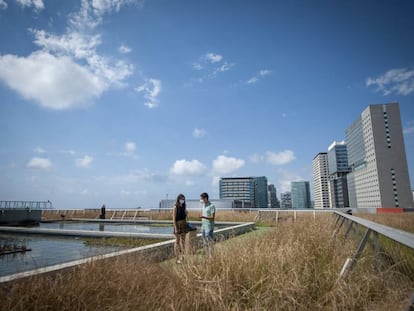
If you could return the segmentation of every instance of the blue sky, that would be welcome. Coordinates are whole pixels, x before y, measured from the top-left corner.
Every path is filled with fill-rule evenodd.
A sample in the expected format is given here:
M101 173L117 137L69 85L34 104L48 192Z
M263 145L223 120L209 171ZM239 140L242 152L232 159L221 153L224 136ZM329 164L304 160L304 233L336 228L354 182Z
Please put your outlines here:
M345 129L370 105L399 101L410 176L414 180L414 1L260 1L82 0L78 1L34 0L0 0L0 200L51 200L56 208L99 208L103 203L109 208L157 207L160 199L175 198L179 192L196 199L204 190L217 199L219 176L264 176L279 189L277 194L289 190L291 180L312 180L311 163L316 153L325 152L333 140L344 140Z

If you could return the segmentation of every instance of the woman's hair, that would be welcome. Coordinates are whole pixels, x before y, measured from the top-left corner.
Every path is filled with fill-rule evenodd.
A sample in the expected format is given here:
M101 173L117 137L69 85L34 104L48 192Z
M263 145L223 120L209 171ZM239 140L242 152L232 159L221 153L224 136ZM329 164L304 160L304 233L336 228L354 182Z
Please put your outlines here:
M175 206L179 207L180 205L181 207L179 200L183 199L185 200L185 196L183 194L179 194L176 199ZM182 205L185 209L186 206L186 204L184 201L184 204Z

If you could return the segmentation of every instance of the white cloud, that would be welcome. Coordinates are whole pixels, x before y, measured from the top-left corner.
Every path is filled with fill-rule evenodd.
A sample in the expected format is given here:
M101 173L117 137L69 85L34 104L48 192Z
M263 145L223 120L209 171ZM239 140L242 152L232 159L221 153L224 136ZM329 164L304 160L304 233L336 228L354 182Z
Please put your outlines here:
M194 81L201 83L208 79L212 79L216 77L219 73L228 71L235 65L232 63L228 63L227 61L223 61L223 56L219 54L213 53L205 53L200 57L198 61L192 64L193 69L198 71L202 71L202 76L195 79Z
M220 62L223 58L223 56L219 54L211 53L207 53L204 55L204 59L208 62L213 63Z
M40 147L36 147L34 150L34 152L39 153L39 154L46 153L46 150Z
M86 155L82 158L80 158L76 159L75 164L76 162L76 166L80 167L84 167L85 168L90 167L90 166L93 161L93 157L87 156L89 155Z
M263 69L259 71L260 72L246 81L247 84L254 84L258 82L264 77L271 74L271 71L267 69Z
M213 162L213 167L212 167L214 175L219 175L228 174L233 172L239 169L245 165L245 161L241 159L239 159L232 157L228 157L223 155L219 155Z
M40 10L44 9L44 5L43 0L17 0L15 1L23 7L32 7L32 5L35 9L36 10Z
M392 93L405 96L414 93L414 69L403 68L401 69L392 69L383 74L376 78L369 77L366 81L366 86L376 86L376 92L382 92L384 96L388 95Z
M52 167L52 163L49 159L45 158L33 157L26 165L27 168L36 169L49 169Z
M196 128L193 131L193 137L196 138L201 138L205 136L206 135L206 131L204 129L200 129Z
M182 160L176 160L174 164L170 171L172 174L179 175L199 175L203 174L206 168L204 164L197 160L194 160L188 161L184 159Z
M261 75L259 76L265 76L271 74L271 71L266 69L262 69L264 70L260 70L259 74Z
M70 26L65 34L60 36L50 34L42 30L31 30L34 36L34 43L40 48L26 57L22 57L8 54L0 56L0 78L7 86L20 94L23 98L33 100L43 107L60 110L89 105L104 92L113 87L122 87L126 78L132 74L133 66L122 61L101 56L97 52L97 48L101 43L100 35L94 34L89 30L85 30L87 23L93 20L100 24L99 15L107 10L115 10L124 4L131 1L91 1L83 0L80 11L73 14L69 17ZM30 1L25 0L20 3L35 5L39 9L41 1L34 0ZM91 11L95 9L100 12L96 18Z
M83 106L90 104L93 99L101 95L106 87L104 83L87 69L73 62L71 58L65 56L59 57L54 56L46 52L40 51L32 54L27 58L10 55L0 56L0 80L2 80L12 89L21 94L24 98L36 100L41 106L52 109L59 110Z
M269 163L275 165L283 165L291 162L296 159L296 158L293 151L289 150L285 150L277 153L271 152L270 151L266 152L266 158Z
M146 79L146 82L140 86L139 86L135 89L136 91L144 93L144 97L147 101L144 105L150 107L148 108L153 108L158 106L158 96L161 91L161 81L156 79Z
M125 144L125 148L127 153L134 153L136 149L136 143L134 142L126 142Z
M130 47L123 45L122 44L119 48L119 52L123 53L124 54L130 53L132 50Z
M254 77L250 78L247 82L247 84L253 84L258 82L260 80L256 77Z
M7 9L8 5L7 4L4 0L0 0L0 9L3 10Z

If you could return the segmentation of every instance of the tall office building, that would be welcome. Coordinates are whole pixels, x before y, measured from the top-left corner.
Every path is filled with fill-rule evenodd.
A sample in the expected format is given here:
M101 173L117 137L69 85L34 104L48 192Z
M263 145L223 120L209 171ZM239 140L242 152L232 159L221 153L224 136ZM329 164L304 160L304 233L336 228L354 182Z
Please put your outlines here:
M267 178L263 176L261 177L224 177L220 179L219 188L220 195L220 199L233 199L240 200L244 202L249 202L252 207L259 208L267 208L268 201L267 190Z
M277 192L276 188L273 184L269 184L268 187L268 207L271 208L278 208L280 207L279 202L277 198Z
M267 208L268 206L268 184L267 179L264 175L260 177L253 177L255 181L255 191L254 206L257 208Z
M349 202L347 182L347 175L349 172L347 148L345 141L338 142L334 141L328 148L328 160L329 186L329 190L330 206L333 208L340 208L349 207Z
M328 175L328 153L318 153L314 158L312 162L313 180L313 184L314 202L315 206L314 207L319 209L324 208L329 208L330 206L329 198Z
M310 194L310 189L309 182L307 181L299 181L295 182L291 182L291 196L292 208L295 209L300 209L311 208L312 206Z
M346 131L346 137L348 152L348 161L351 171L348 175L348 187L350 207L357 207L361 208L368 207L372 208L389 207L413 207L413 201L410 186L405 148L402 130L400 112L398 103L369 105Z
M292 207L291 196L291 192L284 192L286 193L281 193L281 201L280 205L282 209L291 209Z

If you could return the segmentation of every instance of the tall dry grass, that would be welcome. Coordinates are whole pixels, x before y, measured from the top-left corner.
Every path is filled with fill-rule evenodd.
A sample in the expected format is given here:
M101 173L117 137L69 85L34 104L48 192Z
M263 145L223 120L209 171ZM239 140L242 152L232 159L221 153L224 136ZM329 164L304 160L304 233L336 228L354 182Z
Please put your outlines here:
M372 257L362 257L353 273L343 280L338 280L339 272L346 258L355 251L354 245L340 239L332 240L333 218L326 215L315 220L306 218L290 221L279 222L276 228L259 231L216 244L212 257L207 259L200 255L188 257L182 265L177 265L173 262L154 263L145 258L133 256L125 256L110 260L97 261L72 270L52 275L45 275L22 280L0 288L0 310L7 310L388 310L403 310L410 293L408 288L404 290L394 285L400 281L391 274L375 272ZM408 280L410 285L414 288L414 280Z
M390 214L392 213L384 214L357 214L356 216L370 220L379 223L395 228L409 232L414 233L414 212L407 212L399 214Z

